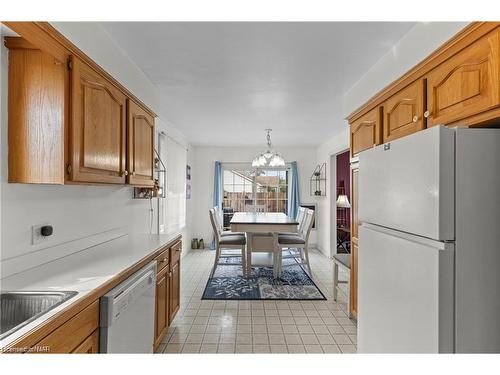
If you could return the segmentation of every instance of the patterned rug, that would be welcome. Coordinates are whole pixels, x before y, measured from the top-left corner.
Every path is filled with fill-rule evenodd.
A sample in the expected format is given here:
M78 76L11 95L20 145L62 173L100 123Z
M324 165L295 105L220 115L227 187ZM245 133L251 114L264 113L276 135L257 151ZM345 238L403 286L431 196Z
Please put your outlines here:
M283 267L282 276L278 279L273 279L273 271L272 267L252 267L252 276L248 278L243 277L240 258L225 258L226 265L221 265L216 268L213 277L209 278L202 299L207 300L327 300L324 295L299 264L293 259L285 259L283 264L290 264L290 267Z

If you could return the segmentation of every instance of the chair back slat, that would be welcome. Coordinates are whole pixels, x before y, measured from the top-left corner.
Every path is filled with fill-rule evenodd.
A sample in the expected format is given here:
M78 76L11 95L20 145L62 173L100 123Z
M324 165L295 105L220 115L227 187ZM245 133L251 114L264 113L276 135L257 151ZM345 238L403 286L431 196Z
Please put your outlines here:
M305 216L306 210L304 207L299 207L297 215L296 220L299 224L298 225L298 233L301 234L304 223Z
M315 210L307 209L307 211L305 215L304 223L302 233L303 237L307 243L308 241L314 219L314 214Z

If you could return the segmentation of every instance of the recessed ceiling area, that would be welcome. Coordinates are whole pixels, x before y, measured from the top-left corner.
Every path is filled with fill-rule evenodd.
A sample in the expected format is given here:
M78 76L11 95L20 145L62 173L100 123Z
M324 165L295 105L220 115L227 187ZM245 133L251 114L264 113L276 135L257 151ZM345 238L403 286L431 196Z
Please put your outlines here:
M195 145L262 145L265 139L264 129L273 128L273 142L277 145L318 145L342 130L345 124L341 116L341 98L346 91L412 27L415 23L376 22L115 22L100 23L116 42L159 89L162 95L162 108L167 115L166 119L186 135L189 142Z

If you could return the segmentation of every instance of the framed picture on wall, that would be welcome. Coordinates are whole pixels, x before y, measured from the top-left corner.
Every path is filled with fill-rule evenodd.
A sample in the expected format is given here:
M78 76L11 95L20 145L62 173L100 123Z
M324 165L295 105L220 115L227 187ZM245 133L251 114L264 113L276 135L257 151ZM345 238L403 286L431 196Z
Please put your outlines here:
M313 210L314 211L313 220L312 229L316 229L316 224L315 220L317 211L317 207L315 203L302 203L301 202L300 207L302 207Z
M189 182L191 179L191 169L190 165L187 165L186 168L186 178Z

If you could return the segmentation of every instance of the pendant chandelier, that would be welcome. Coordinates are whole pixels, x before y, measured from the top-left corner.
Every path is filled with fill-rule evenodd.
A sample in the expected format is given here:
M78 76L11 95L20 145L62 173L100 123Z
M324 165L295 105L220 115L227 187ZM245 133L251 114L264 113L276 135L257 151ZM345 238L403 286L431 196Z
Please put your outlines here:
M256 155L252 162L252 167L285 167L285 161L283 157L278 153L272 150L272 145L271 140L270 133L273 129L266 129L267 135L267 151L260 153Z

